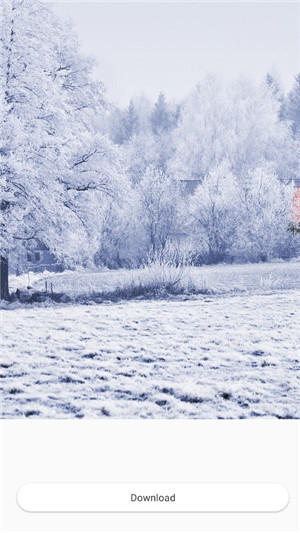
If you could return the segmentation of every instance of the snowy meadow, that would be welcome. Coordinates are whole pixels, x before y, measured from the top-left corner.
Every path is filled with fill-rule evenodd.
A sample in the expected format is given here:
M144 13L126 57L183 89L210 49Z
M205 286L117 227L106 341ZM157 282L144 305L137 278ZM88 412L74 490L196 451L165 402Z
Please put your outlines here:
M2 312L5 359L1 367L4 392L3 417L81 418L86 417L179 418L241 418L258 417L299 418L300 359L299 348L299 318L300 271L298 262L254 265L220 265L195 269L193 274L202 287L205 279L206 294L182 294L157 300L140 298L130 301L104 301L100 304L86 298L85 305L72 303L66 304L9 304ZM106 272L79 274L69 272L36 279L37 286L47 279L58 283L61 290L72 286L73 296L81 294L85 274L90 281L92 294L104 288L111 290L120 282L121 274Z

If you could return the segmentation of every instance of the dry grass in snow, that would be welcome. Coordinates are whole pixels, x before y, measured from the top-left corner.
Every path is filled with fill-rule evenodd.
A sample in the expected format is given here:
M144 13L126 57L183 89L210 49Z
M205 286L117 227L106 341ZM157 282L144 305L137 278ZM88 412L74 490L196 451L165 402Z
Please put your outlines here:
M292 289L300 289L300 262L281 262L240 265L225 265L221 264L213 266L193 267L186 267L183 271L182 276L175 289L186 292L195 292L212 294L257 293L268 291ZM172 283L177 277L176 269L172 268L163 270L153 267L137 270L116 270L112 271L99 269L94 271L78 270L52 274L48 272L17 276L10 276L10 290L23 289L29 284L37 290L44 290L46 280L50 291L51 282L55 292L59 293L63 292L72 297L89 297L95 294L103 294L112 293L117 290L121 291L135 287L160 287L164 281Z

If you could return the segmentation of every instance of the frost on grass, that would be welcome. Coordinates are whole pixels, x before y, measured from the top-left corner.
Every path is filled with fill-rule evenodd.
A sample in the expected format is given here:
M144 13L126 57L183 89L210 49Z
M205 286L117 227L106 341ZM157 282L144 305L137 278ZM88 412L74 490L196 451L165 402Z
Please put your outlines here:
M300 270L299 263L287 262L267 263L240 265L228 265L221 264L212 266L194 267L185 267L176 289L188 292L216 294L251 293L260 293L264 292L291 289L300 289ZM149 287L161 284L165 277L167 281L174 281L174 273L171 268L169 274L147 267L143 269L130 270L122 269L117 270L99 269L92 271L81 269L53 274L48 272L23 274L22 276L10 276L10 290L23 289L30 285L37 291L44 290L46 281L49 290L51 283L55 293L65 293L72 298L83 297L89 298L95 294L111 294L135 286Z
M35 306L3 310L3 357L1 375L4 392L3 417L80 418L84 417L147 418L241 418L258 417L299 418L299 292L291 290L274 294L221 296L200 296L184 301L135 301L97 305Z

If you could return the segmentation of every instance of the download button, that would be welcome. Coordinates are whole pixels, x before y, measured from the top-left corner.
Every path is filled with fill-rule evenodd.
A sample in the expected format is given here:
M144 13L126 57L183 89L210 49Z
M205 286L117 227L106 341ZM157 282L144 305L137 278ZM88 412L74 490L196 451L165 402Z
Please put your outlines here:
M17 501L22 510L29 512L62 512L77 513L96 512L94 513L109 512L113 513L124 512L213 512L279 512L287 506L289 499L289 493L283 485L276 483L30 483L21 487L17 495Z

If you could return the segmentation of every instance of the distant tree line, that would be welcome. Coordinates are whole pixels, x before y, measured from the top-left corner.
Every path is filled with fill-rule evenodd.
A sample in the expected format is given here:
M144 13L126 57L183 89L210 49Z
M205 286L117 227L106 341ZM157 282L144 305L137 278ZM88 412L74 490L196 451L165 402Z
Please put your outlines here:
M287 258L299 254L299 238L288 231L296 180L299 179L300 115L300 75L296 76L294 86L286 97L282 92L277 77L268 73L259 84L243 76L226 85L215 76L208 76L181 102L168 101L162 92L154 104L144 95L133 98L125 109L111 108L106 117L106 127L110 137L120 148L130 186L130 195L127 199L127 209L122 212L123 224L119 217L115 228L110 220L106 231L97 255L97 263L112 266L127 266L139 264L150 249L162 247L169 241L190 248L196 264L224 261L266 261L276 257ZM185 180L196 180L197 187L193 187L193 194L187 194ZM118 243L112 250L111 241ZM116 237L125 231L120 240Z

